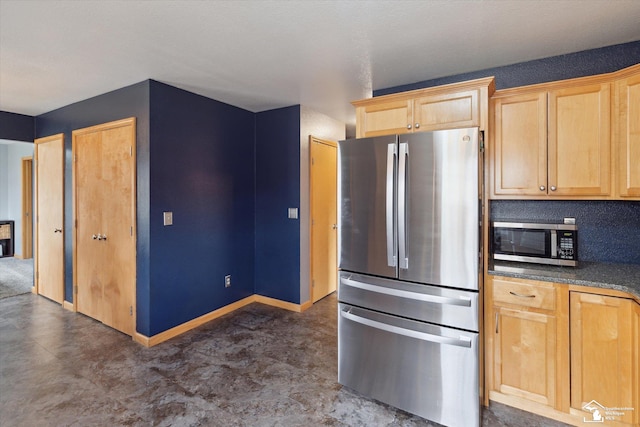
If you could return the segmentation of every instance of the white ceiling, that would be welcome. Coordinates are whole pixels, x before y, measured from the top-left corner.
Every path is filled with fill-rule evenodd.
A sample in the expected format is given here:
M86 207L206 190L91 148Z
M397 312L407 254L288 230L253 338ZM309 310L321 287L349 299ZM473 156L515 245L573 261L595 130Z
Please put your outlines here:
M371 96L372 90L615 44L640 40L640 0L532 0L314 1L212 1L114 1L0 0L0 110L35 115L150 78L255 112L297 104L301 104L348 123L355 122L351 101Z

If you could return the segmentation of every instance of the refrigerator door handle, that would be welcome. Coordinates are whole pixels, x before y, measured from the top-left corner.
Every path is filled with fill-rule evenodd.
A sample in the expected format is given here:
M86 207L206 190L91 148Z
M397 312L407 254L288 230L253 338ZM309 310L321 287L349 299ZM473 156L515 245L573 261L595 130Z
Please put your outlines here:
M386 188L386 231L387 253L387 262L389 267L396 267L397 265L396 251L394 233L394 180L397 151L397 146L394 142L393 144L388 144L387 155Z
M395 326L352 314L350 311L341 311L341 316L348 320L355 322L377 329L392 333L401 335L420 340L448 345L453 345L463 347L471 348L472 343L471 339L461 334L459 338L455 338L436 335Z
M407 167L409 153L408 148L408 143L404 142L399 144L398 190L398 235L399 257L399 269L408 269L408 255L406 250L407 246L407 237L408 235L406 213Z
M348 286L364 290L408 299L441 304L448 305L454 305L458 306L471 307L471 298L465 296L451 297L447 297L436 295L425 294L398 289L379 286L362 282L347 278L341 278L342 283Z

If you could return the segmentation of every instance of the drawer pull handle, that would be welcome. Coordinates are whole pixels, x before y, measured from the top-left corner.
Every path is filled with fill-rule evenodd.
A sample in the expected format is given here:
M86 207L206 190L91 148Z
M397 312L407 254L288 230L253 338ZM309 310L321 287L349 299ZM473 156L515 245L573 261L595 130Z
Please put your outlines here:
M509 293L514 296L524 298L534 298L537 296L535 295L525 295L516 293L512 291L509 292Z
M498 334L499 332L499 312L496 312L495 315L495 333Z

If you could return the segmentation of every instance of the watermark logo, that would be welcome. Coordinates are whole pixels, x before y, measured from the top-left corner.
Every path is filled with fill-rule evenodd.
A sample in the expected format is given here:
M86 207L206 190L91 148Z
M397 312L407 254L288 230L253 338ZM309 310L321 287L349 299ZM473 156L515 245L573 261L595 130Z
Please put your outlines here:
M591 413L590 419L586 419L588 418L584 416L583 421L586 423L604 423L604 417L603 415L606 409L605 407L594 400L593 400L583 406L582 409L587 412Z
M624 417L626 412L633 411L635 408L619 407L606 407L595 400L592 400L582 407L583 411L588 412L589 416L583 418L583 423L604 423L605 421L620 421Z

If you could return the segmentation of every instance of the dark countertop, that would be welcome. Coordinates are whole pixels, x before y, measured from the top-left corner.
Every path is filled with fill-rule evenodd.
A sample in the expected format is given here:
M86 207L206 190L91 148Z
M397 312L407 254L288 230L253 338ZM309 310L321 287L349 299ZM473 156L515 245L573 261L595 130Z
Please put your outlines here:
M632 294L640 301L640 265L632 264L615 264L591 262L580 262L578 267L568 267L548 266L514 262L500 261L490 262L488 273L494 275L542 281L548 281L567 284L609 289L625 292Z

